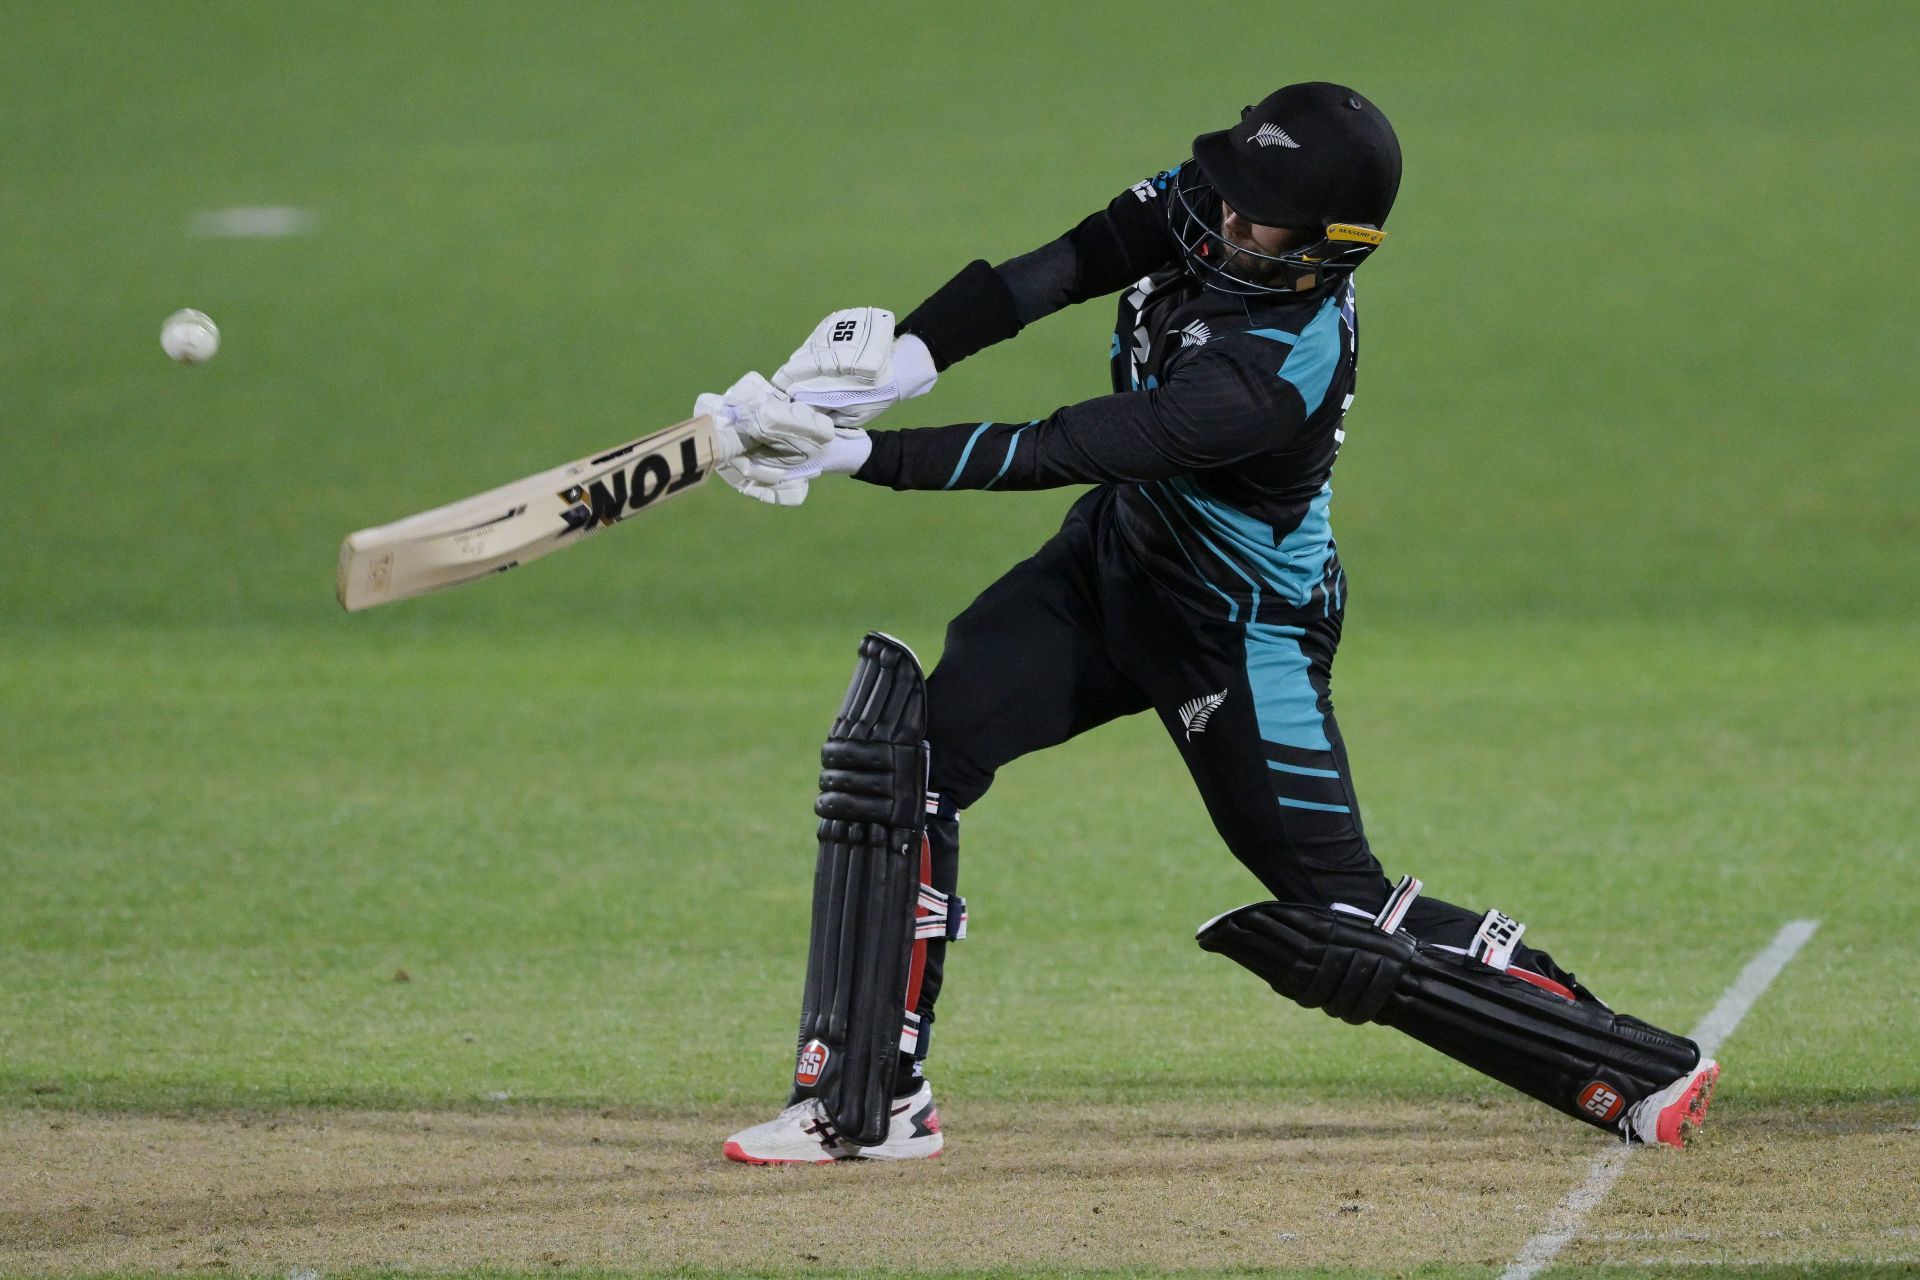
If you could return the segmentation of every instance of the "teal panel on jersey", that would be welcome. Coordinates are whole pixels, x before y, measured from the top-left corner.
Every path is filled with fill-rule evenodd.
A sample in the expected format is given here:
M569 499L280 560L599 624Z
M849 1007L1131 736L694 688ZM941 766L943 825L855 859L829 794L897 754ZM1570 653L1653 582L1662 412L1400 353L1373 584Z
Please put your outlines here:
M1261 580L1251 575L1241 567L1237 559L1207 535L1210 527L1217 533L1223 532L1222 528L1205 519L1194 499L1179 488L1180 480L1160 483L1174 502L1177 511L1201 543L1230 570L1248 584L1251 592L1249 618L1258 617L1261 594Z
M1206 528L1259 573L1265 584L1296 606L1305 606L1322 578L1332 550L1329 512L1331 485L1325 483L1310 502L1299 524L1282 539L1274 527L1223 502L1202 490L1189 475L1167 481L1167 486L1184 501L1185 508Z
M1228 593L1224 591L1202 572L1168 514L1152 496L1151 486L1142 484L1137 491L1147 500L1166 527L1174 543L1181 551L1198 580L1219 596L1227 604L1227 620L1231 622L1237 619L1239 606ZM1257 587L1254 604L1257 609Z
M1300 335L1277 375L1295 387L1304 402L1306 415L1311 416L1322 404L1340 359L1341 345L1339 333L1340 311L1338 298L1328 298Z
M1331 485L1329 480L1316 493L1301 521L1279 544L1279 551L1291 567L1293 576L1289 583L1298 593L1293 602L1302 605L1307 603L1315 586L1321 582L1333 552L1330 518Z
M1260 735L1266 741L1306 750L1331 750L1317 693L1308 676L1310 661L1299 646L1300 628L1250 622L1245 629L1246 669Z

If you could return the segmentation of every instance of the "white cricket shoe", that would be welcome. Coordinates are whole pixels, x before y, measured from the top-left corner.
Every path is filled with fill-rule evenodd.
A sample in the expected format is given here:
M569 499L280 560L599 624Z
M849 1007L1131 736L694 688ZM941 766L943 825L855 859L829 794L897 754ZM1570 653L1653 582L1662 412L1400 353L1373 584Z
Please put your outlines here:
M943 1149L944 1139L930 1084L924 1081L911 1097L894 1099L891 1106L889 1128L885 1140L877 1146L850 1148L856 1159L893 1160L937 1157Z
M861 1147L843 1143L818 1099L807 1098L784 1109L775 1119L734 1134L723 1146L723 1154L732 1161L751 1164L827 1164L850 1159L892 1160L935 1157L942 1151L944 1140L930 1085L924 1082L913 1096L893 1100L887 1137L877 1146Z
M851 1157L853 1149L839 1142L837 1133L818 1099L807 1098L784 1109L772 1120L736 1133L724 1144L723 1153L730 1160L752 1164L831 1164L837 1160Z
M1720 1072L1719 1064L1713 1059L1702 1059L1697 1066L1665 1088L1634 1105L1619 1125L1627 1141L1684 1148L1694 1130L1702 1124Z

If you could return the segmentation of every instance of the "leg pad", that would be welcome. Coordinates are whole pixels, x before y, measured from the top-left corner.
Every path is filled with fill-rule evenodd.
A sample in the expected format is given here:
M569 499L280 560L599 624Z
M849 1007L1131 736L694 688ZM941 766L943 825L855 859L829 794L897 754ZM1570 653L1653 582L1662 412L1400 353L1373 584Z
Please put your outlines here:
M1288 998L1353 1023L1373 1022L1393 1027L1502 1082L1588 1123L1615 1130L1629 1108L1694 1068L1700 1053L1693 1042L1614 1011L1584 992L1571 999L1493 967L1484 959L1429 944L1365 918L1318 907L1264 901L1226 914L1201 927L1199 945L1238 961Z
M848 694L822 752L821 793L814 810L820 819L810 942L793 1098L820 1097L840 1140L858 1146L878 1145L886 1136L895 1072L903 1035L916 1032L910 1012L917 997L915 965L925 946L916 942L918 907L928 862L925 839L926 705L924 678L912 651L891 638L875 632L864 638Z

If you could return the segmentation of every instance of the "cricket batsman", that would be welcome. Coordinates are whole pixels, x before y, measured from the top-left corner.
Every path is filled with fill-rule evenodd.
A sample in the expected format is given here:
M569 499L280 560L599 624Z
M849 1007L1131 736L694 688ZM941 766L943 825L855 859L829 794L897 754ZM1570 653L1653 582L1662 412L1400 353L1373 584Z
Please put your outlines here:
M1398 139L1380 109L1354 90L1325 82L1282 87L1225 129L1195 138L1190 158L1129 188L1049 244L996 265L976 259L899 322L877 307L834 312L770 381L754 373L695 407L738 432L749 448L721 469L734 488L763 502L798 505L812 482L835 473L898 490L1024 490L1088 484L1054 536L959 613L930 676L898 639L869 633L824 750L811 935L792 1094L782 1112L725 1142L725 1156L752 1165L935 1157L945 1142L925 1066L948 945L965 936L966 905L957 893L961 819L1007 763L1125 715L1153 711L1174 741L1224 843L1272 896L1205 922L1197 942L1247 967L1283 996L1351 1023L1384 1023L1573 1117L1632 1141L1680 1146L1703 1118L1719 1068L1691 1041L1610 1009L1499 910L1474 911L1423 895L1415 877L1390 882L1369 847L1329 688L1348 590L1330 527L1331 477L1355 391L1358 333L1354 273L1381 245L1402 172ZM887 431L866 427L888 405L926 392L942 370L1070 305L1117 293L1120 307L1109 353L1113 392L1033 419Z

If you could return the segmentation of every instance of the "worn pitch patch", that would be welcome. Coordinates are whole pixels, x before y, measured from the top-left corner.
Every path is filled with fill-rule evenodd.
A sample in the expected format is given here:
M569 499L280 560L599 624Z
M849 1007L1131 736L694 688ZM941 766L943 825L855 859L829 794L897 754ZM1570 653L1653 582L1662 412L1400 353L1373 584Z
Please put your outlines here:
M1587 1229L1563 1251L1557 1265L1583 1270L1602 1265L1632 1266L1823 1262L1906 1264L1920 1263L1920 1206L1911 1189L1920 1182L1920 1133L1911 1103L1826 1103L1773 1111L1742 1110L1737 1094L1716 1103L1701 1146L1684 1152L1648 1151L1636 1156L1612 1193L1588 1220Z
M1429 1263L1496 1268L1522 1244L1605 1137L1525 1100L1412 1104L1310 1101L1144 1106L1003 1105L950 1094L941 1099L951 1143L939 1162L761 1169L724 1162L720 1141L757 1114L518 1112L405 1114L325 1111L174 1119L17 1111L0 1114L0 1274L208 1269L281 1274L383 1265L440 1271L479 1266L764 1269L819 1266L978 1270L982 1241L992 1241L994 1266L1045 1272L1071 1268L1324 1267L1397 1270ZM1574 1253L1581 1261L1685 1253L1739 1261L1828 1261L1913 1253L1913 1240L1883 1234L1913 1221L1913 1209L1893 1200L1920 1172L1920 1139L1907 1108L1892 1103L1817 1110L1741 1110L1736 1092L1723 1101L1703 1146L1640 1160Z
M753 1269L827 1263L839 1268L976 1269L989 1239L995 1266L1047 1270L1070 1266L1402 1265L1430 1257L1489 1260L1514 1247L1551 1202L1552 1191L1593 1148L1589 1132L1535 1107L1302 1102L1264 1107L1251 1121L1244 1102L1231 1106L1005 1106L942 1096L951 1142L941 1161L764 1169L728 1163L719 1152L724 1135L761 1115L303 1113L174 1119L0 1112L0 1274L224 1267L257 1273L386 1265L436 1271L476 1266Z

